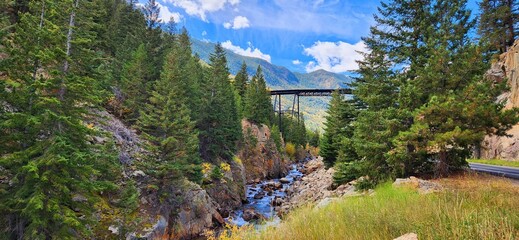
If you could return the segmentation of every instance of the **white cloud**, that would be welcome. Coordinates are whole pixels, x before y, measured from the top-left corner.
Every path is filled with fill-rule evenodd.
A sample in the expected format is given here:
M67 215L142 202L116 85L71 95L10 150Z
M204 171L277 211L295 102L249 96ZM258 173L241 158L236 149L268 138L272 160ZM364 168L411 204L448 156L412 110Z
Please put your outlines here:
M369 28L373 23L372 13L377 11L378 0L353 1L341 0L278 0L268 1L269 5L257 0L247 2L238 6L240 15L247 17L255 28L273 29L285 31L287 36L293 35L294 32L299 33L308 33L328 35L332 35L342 39L356 39L369 33ZM225 19L219 22L223 23Z
M240 16L238 16L234 18L233 27L233 29L237 29L250 27L250 25L249 21L246 17Z
M183 17L180 13L176 12L171 12L168 7L163 5L158 2L157 1L157 5L160 7L159 18L161 20L165 23L169 22L172 19L172 17L175 22L175 23L179 23L182 19Z
M236 16L238 17L235 17L232 23L228 22L224 23L223 26L227 29L231 28L232 26L232 29L238 29L250 27L250 23L248 19L246 17L240 16Z
M206 13L218 11L224 9L225 5L229 4L232 6L239 4L240 0L164 0L171 3L177 7L183 8L187 14L194 16L199 16L203 21L207 21Z
M296 59L297 60L293 60L292 63L292 64L297 65L303 64L302 63L300 60Z
M355 60L362 60L362 55L356 51L366 52L367 50L363 40L353 45L342 41L336 42L323 42L317 41L313 46L304 49L304 54L313 57L316 61L310 61L306 66L306 71L310 72L321 69L332 72L339 73L358 69L358 65Z
M245 56L259 58L269 62L271 62L271 56L267 54L262 53L258 48L254 48L250 43L246 50L238 46L233 45L231 41L227 41L222 43L222 47L223 47L237 54Z
M208 33L204 30L202 33L202 36L206 36L207 34Z

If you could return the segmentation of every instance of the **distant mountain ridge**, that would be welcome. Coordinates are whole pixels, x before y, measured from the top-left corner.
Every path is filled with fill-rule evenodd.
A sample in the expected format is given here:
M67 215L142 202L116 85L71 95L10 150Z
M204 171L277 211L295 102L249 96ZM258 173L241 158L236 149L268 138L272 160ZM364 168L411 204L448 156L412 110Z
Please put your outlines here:
M293 72L285 67L272 64L262 59L244 56L235 53L230 50L226 50L228 65L231 74L236 75L240 68L243 61L247 64L247 71L249 76L255 75L258 65L261 65L267 84L271 89L322 88L331 89L344 87L353 80L346 75L334 73L323 70L319 70L308 73L301 73ZM314 130L323 128L324 124L324 119L328 107L329 97L301 97L301 110L305 117L305 122L307 127ZM215 43L207 42L195 39L192 39L192 49L194 53L198 54L203 61L208 62L210 54L214 51ZM282 100L285 109L291 108L293 98L285 96Z
M244 56L235 53L230 50L226 50L227 54L228 66L232 75L234 75L238 72L243 61L247 64L247 71L249 76L254 75L258 66L261 65L268 86L274 89L312 88L334 88L345 87L351 80L350 78L344 75L330 72L323 70L319 70L309 73L299 73L291 71L285 67L272 64L262 59ZM207 42L195 39L192 39L192 46L193 52L198 54L202 60L209 63L209 56L214 50L215 43Z

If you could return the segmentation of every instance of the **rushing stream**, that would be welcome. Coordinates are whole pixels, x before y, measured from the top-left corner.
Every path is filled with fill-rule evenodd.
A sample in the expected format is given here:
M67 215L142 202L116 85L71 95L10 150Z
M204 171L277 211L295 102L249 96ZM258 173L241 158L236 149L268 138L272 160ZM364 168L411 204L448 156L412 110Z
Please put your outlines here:
M286 198L286 191L292 183L303 176L301 172L297 170L297 164L292 164L291 169L285 177L280 179L266 180L256 184L250 184L246 186L247 203L237 210L228 218L226 220L235 225L241 226L250 223L243 218L244 213L247 209L251 209L255 212L264 216L267 220L266 225L277 224L280 220L273 206L273 201L277 198Z

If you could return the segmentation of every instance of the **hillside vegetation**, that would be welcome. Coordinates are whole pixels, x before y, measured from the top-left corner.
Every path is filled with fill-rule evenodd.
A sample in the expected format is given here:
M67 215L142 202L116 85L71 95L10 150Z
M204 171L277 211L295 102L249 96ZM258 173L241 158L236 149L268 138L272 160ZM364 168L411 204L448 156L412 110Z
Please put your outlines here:
M173 22L163 23L159 17L160 7L158 1L150 0L141 6L134 1L112 0L73 0L55 1L0 1L0 161L0 239L80 239L103 238L189 238L198 236L203 230L224 223L223 217L243 204L245 185L244 163L250 159L236 160L240 149L258 140L242 129L241 121L244 116L253 124L273 129L277 149L283 149L283 140L301 149L307 143L305 122L285 117L281 128L273 125L274 116L262 67L257 67L253 78L238 82L231 81L226 51L221 44L215 44L208 55L207 64L203 64L199 56L193 53L191 39L186 28L178 30ZM277 160L267 159L271 163L281 163L279 151L269 151ZM281 166L271 167L279 175Z

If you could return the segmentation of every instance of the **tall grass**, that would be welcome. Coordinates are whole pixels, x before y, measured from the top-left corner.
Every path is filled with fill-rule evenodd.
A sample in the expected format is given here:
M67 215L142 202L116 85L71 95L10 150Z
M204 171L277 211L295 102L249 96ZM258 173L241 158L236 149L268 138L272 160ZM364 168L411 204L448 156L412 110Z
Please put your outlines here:
M273 240L280 239L284 240L319 239L392 239L410 232L417 233L420 239L519 239L519 186L505 180L475 175L468 175L440 181L448 189L440 193L421 195L410 189L394 188L389 184L384 184L376 189L376 194L372 196L352 197L342 199L318 210L313 209L310 205L294 211L278 227L271 227L259 232L249 230L243 231L235 231L232 239L266 239Z

